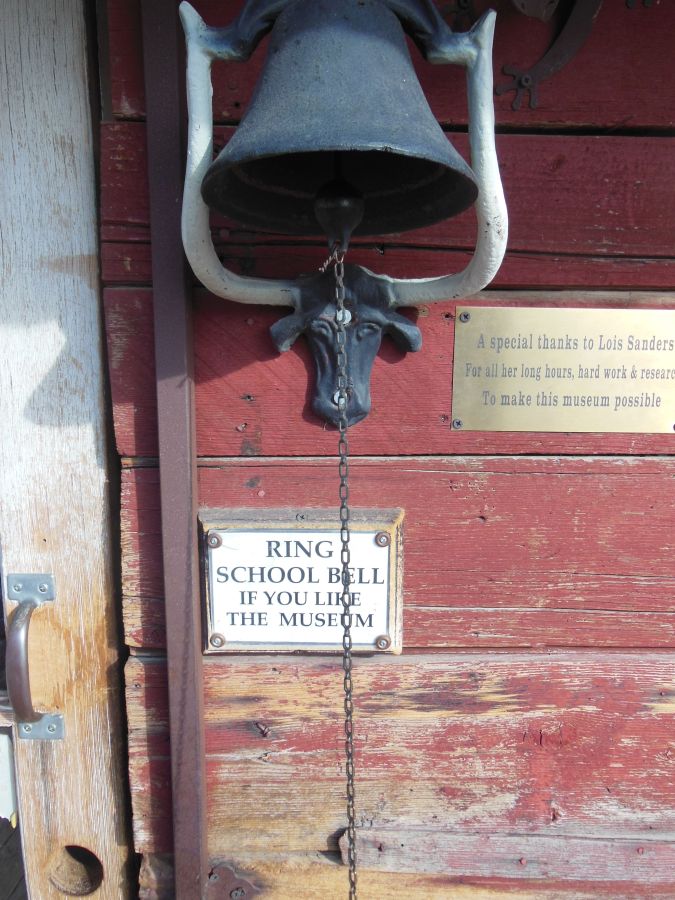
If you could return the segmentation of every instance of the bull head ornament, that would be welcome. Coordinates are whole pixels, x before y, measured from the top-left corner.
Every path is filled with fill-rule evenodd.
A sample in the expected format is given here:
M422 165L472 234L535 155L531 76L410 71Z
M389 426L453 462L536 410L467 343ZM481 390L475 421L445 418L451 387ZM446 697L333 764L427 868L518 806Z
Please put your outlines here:
M453 33L430 0L248 0L236 21L226 28L208 28L187 1L179 6L188 46L189 139L182 222L185 252L196 276L214 295L238 302L292 307L294 311L271 328L277 349L286 351L300 334L306 334L316 366L315 412L335 423L339 417L336 397L335 290L331 271L284 281L238 276L221 266L209 230L209 206L251 227L292 234L326 234L330 249L345 252L351 235L384 234L425 226L459 213L475 202L478 229L475 253L463 272L434 278L396 279L354 265L345 266L349 425L365 417L370 410L370 371L383 334L388 334L405 350L419 350L422 338L417 328L395 310L399 307L469 296L484 288L496 274L506 249L507 216L495 149L491 53L495 14L489 11L468 33ZM467 67L471 169L453 148L432 115L415 74L405 40L406 33L430 63L456 63ZM268 30L272 32L266 64L246 113L232 139L213 162L210 68L213 60L245 61Z

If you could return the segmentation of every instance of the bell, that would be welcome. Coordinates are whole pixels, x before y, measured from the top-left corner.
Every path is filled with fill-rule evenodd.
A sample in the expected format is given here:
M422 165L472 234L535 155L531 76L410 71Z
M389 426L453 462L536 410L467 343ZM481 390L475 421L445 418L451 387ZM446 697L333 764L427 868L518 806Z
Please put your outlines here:
M315 199L331 184L346 183L363 201L363 216L353 232L358 235L393 233L418 228L451 217L472 205L478 193L474 173L448 141L429 107L415 73L399 18L380 0L294 0L279 15L272 30L266 63L250 104L233 137L209 168L202 183L202 197L211 208L248 226L283 233L312 235L324 233L315 213Z

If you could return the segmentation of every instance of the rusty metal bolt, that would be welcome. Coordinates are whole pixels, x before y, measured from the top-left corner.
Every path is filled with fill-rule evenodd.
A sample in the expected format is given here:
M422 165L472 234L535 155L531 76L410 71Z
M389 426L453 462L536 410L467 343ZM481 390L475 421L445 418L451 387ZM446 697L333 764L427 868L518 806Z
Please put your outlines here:
M207 542L209 547L214 548L220 547L222 544L222 540L220 536L216 533L209 534Z
M386 532L378 532L375 537L375 543L380 547L385 547L390 545L391 540L390 535Z
M387 650L391 645L391 638L387 635L380 635L375 640L375 646L380 650Z
M215 633L210 636L210 643L213 647L217 648L221 648L225 645L226 641L225 637L221 634Z

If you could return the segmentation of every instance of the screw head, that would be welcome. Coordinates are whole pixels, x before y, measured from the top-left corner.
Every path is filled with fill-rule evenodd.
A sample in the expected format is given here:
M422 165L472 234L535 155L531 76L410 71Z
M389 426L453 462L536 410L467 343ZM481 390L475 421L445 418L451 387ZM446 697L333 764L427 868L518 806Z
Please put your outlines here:
M469 322L471 318L470 312L464 311L459 315L459 321L463 323Z
M461 419L453 419L452 424L453 429L457 429L458 430L463 428L463 423Z
M240 900L245 897L246 893L245 889L242 887L236 887L231 891L229 896L234 900Z
M42 593L46 593L48 589L48 585L46 583L42 583L38 585L38 591Z
M384 547L389 546L391 540L390 535L386 532L378 532L375 537L375 541L376 545L380 547Z
M213 647L217 648L221 648L225 645L226 641L225 637L221 634L215 633L210 636L210 643Z
M23 584L21 583L15 583L13 586L13 590L16 592L20 592L23 588Z
M220 547L222 544L222 540L219 534L213 533L208 535L207 543L209 547L214 548Z
M52 723L47 726L47 731L52 734L56 732L57 729L55 724L53 723Z
M30 724L23 724L22 727L22 731L25 733L31 733L32 731L32 725Z
M381 635L375 639L375 645L377 649L382 650L387 650L391 645L391 638L387 635Z

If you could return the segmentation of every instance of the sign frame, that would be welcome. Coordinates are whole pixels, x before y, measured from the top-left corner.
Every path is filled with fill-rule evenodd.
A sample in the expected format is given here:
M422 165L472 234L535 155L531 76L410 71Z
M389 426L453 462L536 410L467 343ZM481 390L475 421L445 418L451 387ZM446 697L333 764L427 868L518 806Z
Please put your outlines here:
M322 532L339 536L339 513L337 508L216 509L208 508L199 511L200 560L203 619L203 652L206 657L245 653L266 654L272 653L337 655L343 653L341 641L334 644L291 641L228 642L222 630L216 631L214 624L214 599L212 587L212 548L208 542L217 535L246 532L286 532L300 535L304 532ZM391 654L396 655L402 653L403 559L403 527L404 511L400 509L354 509L350 510L350 530L351 534L372 533L374 537L386 534L389 543L378 546L378 552L388 549L388 590L387 601L385 641L369 644L353 642L353 655ZM342 615L341 605L332 609ZM217 646L221 638L225 638L224 644Z
M457 306L454 340L452 384L452 426L454 430L489 432L668 434L675 429L675 309L546 306L479 306Z

